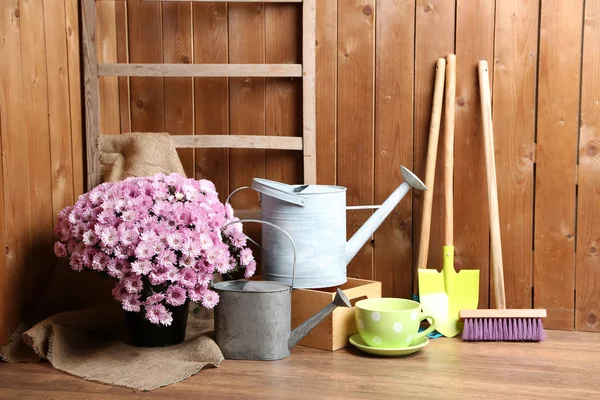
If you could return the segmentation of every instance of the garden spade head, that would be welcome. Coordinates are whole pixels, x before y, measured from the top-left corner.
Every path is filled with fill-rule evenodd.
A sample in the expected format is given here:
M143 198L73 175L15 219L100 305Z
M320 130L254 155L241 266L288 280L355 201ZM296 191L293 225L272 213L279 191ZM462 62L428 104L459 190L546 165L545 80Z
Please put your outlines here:
M454 246L443 246L444 255L443 268L441 272L431 269L418 269L419 298L423 311L434 316L437 322L436 331L447 337L453 337L462 331L462 323L459 319L459 310L464 309L477 309L478 305L479 285L479 270L462 270L457 273L454 268Z

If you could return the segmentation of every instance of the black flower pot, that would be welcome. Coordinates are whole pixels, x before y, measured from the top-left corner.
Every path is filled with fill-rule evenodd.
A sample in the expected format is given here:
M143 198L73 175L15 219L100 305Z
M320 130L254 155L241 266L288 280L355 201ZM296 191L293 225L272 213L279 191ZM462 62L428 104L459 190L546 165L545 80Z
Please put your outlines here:
M172 312L172 316L173 320L170 326L158 325L146 320L144 313L125 312L125 320L129 336L129 344L139 347L161 347L178 344L184 342L187 323L189 304L189 300L182 305L177 307L167 306L168 310Z

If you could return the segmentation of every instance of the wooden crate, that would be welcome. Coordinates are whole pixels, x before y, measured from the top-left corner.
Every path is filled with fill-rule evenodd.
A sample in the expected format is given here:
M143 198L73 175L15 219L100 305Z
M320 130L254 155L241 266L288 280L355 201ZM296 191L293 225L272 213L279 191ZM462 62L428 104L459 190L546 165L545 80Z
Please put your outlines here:
M309 333L305 338L300 341L299 345L325 350L334 351L347 346L349 337L358 332L355 321L354 308L338 307ZM336 287L320 289L294 289L292 296L292 327L294 328L309 318L332 301L335 297ZM350 300L353 305L361 299L381 297L381 282L360 279L348 278L346 283L339 286Z

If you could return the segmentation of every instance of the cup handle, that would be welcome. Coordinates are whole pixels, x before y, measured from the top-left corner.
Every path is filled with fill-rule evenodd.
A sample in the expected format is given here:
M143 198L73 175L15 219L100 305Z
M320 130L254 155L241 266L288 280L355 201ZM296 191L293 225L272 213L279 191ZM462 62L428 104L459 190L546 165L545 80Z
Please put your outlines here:
M430 325L427 329L417 334L411 343L411 345L430 333L434 331L437 326L437 323L434 317L430 314L423 314L421 317L420 321L427 319L431 320Z

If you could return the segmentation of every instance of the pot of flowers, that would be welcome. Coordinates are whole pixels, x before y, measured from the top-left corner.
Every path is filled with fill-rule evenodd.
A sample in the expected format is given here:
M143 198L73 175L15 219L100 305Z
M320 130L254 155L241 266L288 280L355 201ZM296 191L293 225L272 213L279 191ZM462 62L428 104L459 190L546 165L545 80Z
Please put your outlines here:
M227 274L242 271L247 278L254 274L256 266L251 249L246 246L246 237L239 222L222 229L226 223L236 220L231 206L220 202L214 185L210 181L189 179L177 174L158 174L150 177L135 177L116 182L104 183L79 197L77 202L59 212L55 232L60 239L53 245L56 256L68 258L71 268L77 271L94 271L114 280L113 296L122 306L131 344L136 346L155 347L177 344L184 340L190 301L210 310L219 302L219 294L209 289L214 274Z

